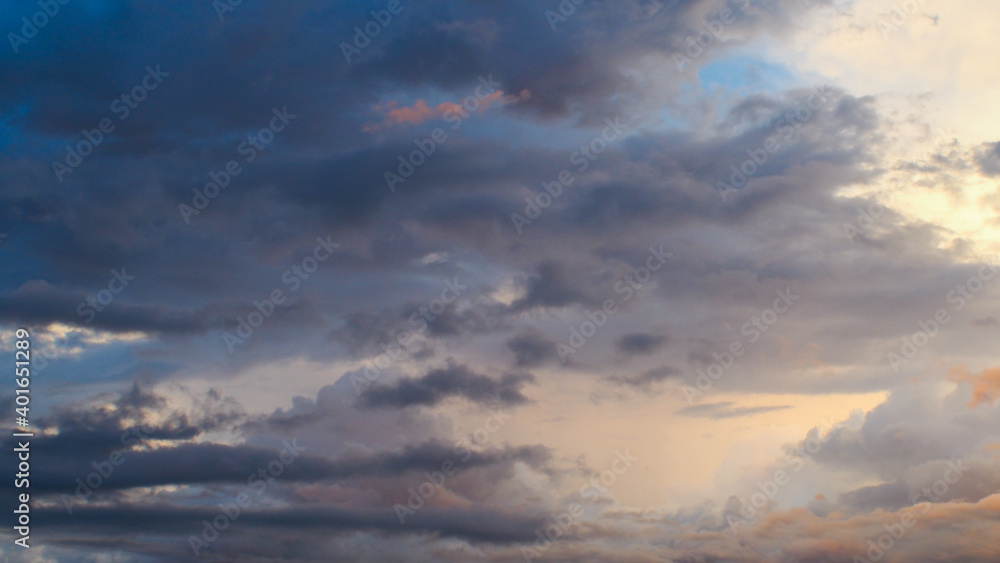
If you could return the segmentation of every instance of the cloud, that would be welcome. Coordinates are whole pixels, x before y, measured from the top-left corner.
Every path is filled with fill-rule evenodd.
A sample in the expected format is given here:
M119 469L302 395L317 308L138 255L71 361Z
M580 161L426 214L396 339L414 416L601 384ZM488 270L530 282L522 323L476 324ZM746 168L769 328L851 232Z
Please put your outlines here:
M643 456L539 560L848 561L897 518L958 459L970 467L884 560L995 560L997 378L993 355L998 294L991 282L955 310L949 292L981 272L980 256L995 252L998 157L992 99L997 68L988 53L992 9L940 4L938 22L916 15L887 41L876 25L889 8L868 3L682 0L583 2L554 26L544 7L530 0L407 3L355 57L338 56L385 8L385 0L329 4L292 0L241 5L221 21L196 3L119 3L57 15L19 52L1 53L0 224L7 237L0 246L0 349L13 352L11 329L26 327L47 369L32 382L34 520L45 535L38 557L57 561L184 559L188 540L290 439L307 448L211 549L222 560L518 560L581 490L612 451L629 448ZM825 437L810 408L787 408L783 395L843 415L850 400L885 401L829 435L748 527L732 535L722 515L789 465L784 457ZM384 181L433 129L464 112L476 113L391 191ZM79 511L65 515L59 497L117 449L127 459ZM609 300L618 307L567 367L555 364L554 335L567 335ZM726 356L738 340L744 347L713 388L714 402L686 408L677 388ZM941 307L953 317L895 374L885 358ZM89 323L76 310L124 266L138 278ZM462 462L404 527L393 512L450 460ZM277 291L287 297L233 356L222 341ZM170 76L123 119L112 102L136 87L147 65L160 65ZM52 172L104 119L116 126L61 182ZM249 160L247 148L280 107L298 116ZM651 245L671 249L673 262L636 288ZM343 241L338 255L311 269L316 236ZM768 309L787 287L803 299L771 325ZM531 203L541 212L522 234L510 221ZM467 109L482 76L492 76L498 90ZM516 415L497 432L484 418L516 405ZM442 308L445 278L469 287ZM609 119L628 127L613 143L601 137ZM374 384L359 396L351 383L379 368ZM25 14L5 9L0 17L16 33ZM406 330L414 342L396 357L393 343ZM188 223L178 213L181 204L200 207ZM939 119L952 120L958 131L941 135ZM724 9L735 17L716 33ZM138 426L146 438L122 442ZM739 185L720 198L720 183ZM964 366L945 377L941 366Z
M995 143L986 143L980 146L976 154L976 161L984 175L991 176L995 176L1000 175L1000 142Z
M996 326L1000 326L1000 322L995 317L991 316L985 317L973 320L972 323L975 326L983 327Z
M749 416L793 408L789 405L768 406L750 407L736 407L734 402L727 401L715 403L706 403L685 407L677 411L677 414L687 416L700 418L721 419Z
M412 106L399 106L398 101L391 101L375 106L374 111L384 116L381 122L376 124L366 124L364 128L365 132L374 132L402 125L417 125L433 119L460 120L465 119L473 112L484 111L495 104L506 105L514 104L531 97L529 92L525 90L518 95L505 95L503 90L498 90L480 98L469 97L462 103L444 102L430 108L425 100L417 100Z
M365 408L383 408L388 407L403 408L413 406L433 406L451 397L459 397L476 403L487 404L517 405L526 403L529 399L523 395L520 388L526 383L534 382L534 377L526 373L507 373L498 380L476 373L464 365L450 359L446 367L434 369L419 378L405 378L392 385L375 386L367 390L361 395L360 404Z
M536 367L557 358L556 342L537 329L528 328L521 331L509 339L505 344L507 349L515 354L515 366L520 367Z
M321 532L340 534L353 531L369 531L393 535L436 535L476 542L505 543L530 541L536 528L545 520L540 517L525 517L486 510L454 511L424 511L407 526L401 526L395 512L391 510L367 511L346 510L333 507L310 506L246 511L240 518L241 526L268 535L268 531L304 531L310 538ZM201 508L179 505L153 504L144 506L124 505L109 507L82 507L75 510L74 516L59 508L38 511L38 522L64 533L91 528L99 530L111 528L139 532L155 525L171 540L184 548L171 550L177 556L190 556L190 549L186 541L188 536L201 531L204 521L220 514L218 507ZM106 541L108 546L122 545L114 537L95 539L98 543ZM236 553L245 553L257 542L250 541ZM143 550L156 549L155 540L143 545Z
M621 336L616 345L619 352L626 356L647 355L652 354L667 344L668 340L668 336L648 333L631 333Z
M959 382L965 382L970 384L972 388L972 399L969 404L970 408L985 404L992 405L1000 396L1000 368L989 368L983 369L979 374L971 374L964 365L954 369L950 375L953 380Z
M128 451L122 455L128 461L104 481L100 489L102 493L114 490L174 485L245 484L250 476L282 455L283 449L251 446L204 443L183 443L174 446ZM282 483L308 483L366 478L397 478L409 472L436 471L445 461L462 459L449 443L429 442L395 451L333 459L311 452L294 452L298 457L281 472ZM77 486L75 479L85 477L95 469L81 457L63 453L47 456L54 466L40 471L33 485L41 492L73 493ZM549 458L548 450L538 447L519 447L474 452L459 465L462 471L483 467L498 466L506 467L518 462L541 468ZM196 435L175 433L165 436L161 432L148 437L155 440L189 440ZM303 446L296 440L288 440L287 449ZM95 451L95 462L104 461ZM52 441L46 441L44 445L57 445Z
M25 283L15 290L0 292L0 322L15 320L23 322L44 324L61 323L116 332L202 333L222 325L224 312L222 307L197 311L158 306L146 306L118 302L95 314L90 323L86 322L89 317L78 313L81 304L86 304L85 299L94 297L81 291L62 290L43 280L37 280Z
M616 375L609 378L610 382L619 385L632 387L643 390L647 392L651 391L654 385L672 378L680 378L680 370L670 366L664 366L647 370L638 375L626 376Z
M593 301L583 290L569 267L556 261L547 261L537 266L535 275L529 278L526 288L526 294L511 305L511 309L515 311L527 310L538 307L563 307L580 303L589 303Z

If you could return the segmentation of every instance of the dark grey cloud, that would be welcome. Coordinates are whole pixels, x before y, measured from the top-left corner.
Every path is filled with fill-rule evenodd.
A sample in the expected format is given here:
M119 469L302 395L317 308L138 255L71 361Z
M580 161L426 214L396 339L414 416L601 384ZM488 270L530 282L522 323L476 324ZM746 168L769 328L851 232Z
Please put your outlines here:
M236 307L214 306L197 310L176 309L159 305L137 305L113 301L100 311L87 304L86 299L93 297L102 288L97 288L94 293L61 290L44 281L26 282L18 289L0 292L0 322L19 322L43 325L56 322L113 332L196 333L203 333L213 328L223 327L226 311L236 315Z
M441 536L476 542L503 543L532 541L535 531L544 521L544 516L526 517L487 510L458 510L446 511L425 509L406 526L401 526L393 510L363 511L317 506L251 510L242 515L234 527L263 532L269 530L304 530L312 541L317 533L343 533L353 531L371 531L386 534ZM217 507L204 508L176 505L151 503L143 505L122 505L110 507L80 507L73 516L61 509L42 509L37 512L39 525L63 532L89 532L100 537L109 529L138 532L155 527L164 535L173 536L173 553L175 557L189 557L191 553L186 537L203 529L202 521L216 516L220 513ZM142 550L155 550L156 544L146 544ZM108 537L108 545L120 545L119 541ZM246 554L247 546L235 552Z
M382 408L391 407L402 408L412 406L433 406L448 398L459 397L476 403L487 404L518 405L527 402L528 398L522 394L521 389L525 384L534 381L534 377L527 373L507 373L497 379L476 373L471 369L450 359L446 367L433 369L420 378L404 378L392 385L377 385L370 388L361 395L359 404L365 408Z
M216 484L245 485L249 477L282 455L283 448L268 448L244 445L239 446L205 443L184 443L176 446L124 451L125 463L103 482L99 492L142 487L174 485ZM367 478L395 479L409 472L434 471L450 460L463 471L484 467L498 466L507 467L518 462L541 468L550 459L547 448L530 446L489 450L474 452L458 465L457 460L464 458L464 454L457 454L452 444L429 442L397 451L340 459L331 459L305 451L295 453L298 457L283 469L280 480L284 483L307 483ZM72 495L77 486L75 479L84 478L95 469L90 462L102 463L107 457L90 460L76 452L61 452L41 456L40 463L49 462L48 466L37 469L32 487L41 493L54 492ZM179 440L194 437L161 432L151 435L149 439ZM288 440L288 451L304 446L296 440ZM55 443L44 441L38 447L57 447ZM5 445L14 446L9 440Z
M617 385L619 385L631 387L649 392L653 390L654 385L668 380L672 378L679 378L681 371L668 365L656 368L650 369L636 375L632 375L624 376L620 375L610 376L609 381Z
M94 471L90 463L104 461L112 451L121 451L127 460L106 483L107 490L158 485L208 483L243 483L248 475L277 457L281 450L288 447L284 438L272 440L277 446L229 445L208 442L197 443L192 440L211 432L240 429L249 438L268 425L249 424L242 405L214 390L196 400L194 410L180 411L172 408L164 395L138 383L114 397L97 397L98 401L60 407L50 414L36 419L38 427L44 434L35 437L32 443L40 457L32 487L46 491L76 487L73 480ZM396 450L365 454L352 454L332 459L319 452L305 450L282 478L291 482L348 479L367 475L393 477L409 471L430 471L458 455L453 445L432 439L419 444L408 444ZM453 364L445 370L428 374L431 387L442 381L457 385L455 392L472 400L499 399L502 403L525 399L512 386L513 380L497 381L473 374L463 366ZM548 449L538 446L488 448L473 452L462 463L463 469L523 462L535 467L542 467L549 459ZM5 438L4 446L13 448L16 438ZM436 393L447 395L452 389L434 389ZM149 446L153 441L168 444L154 448Z
M472 543L509 543L529 540L545 515L502 515L479 503L482 491L514 476L515 464L550 473L551 451L541 446L464 447L438 440L377 451L356 451L336 456L325 455L326 447L311 440L268 438L275 446L237 445L190 441L206 433L232 427L246 418L235 403L214 391L196 402L196 410L183 413L173 410L166 396L138 383L121 393L63 408L37 422L47 433L32 440L32 490L57 506L32 512L50 526L45 546L83 549L134 548L137 556L177 558L185 555L188 535L199 532L203 520L215 517L220 509L194 506L170 495L146 495L146 487L177 486L219 499L217 503L231 502L238 491L248 492L248 478L284 455L282 448L295 450L295 461L285 464L279 476L267 482L267 495L281 500L282 509L265 508L268 503L259 503L243 513L213 554L248 552L263 533L295 530L307 545L317 541L317 532L351 535L356 532L457 539ZM409 483L419 484L425 475L439 470L448 461L458 469L447 485L454 492L477 504L464 508L427 507L401 527L393 503L406 503ZM313 501L311 493L299 493L297 488L314 486L377 487L389 496L384 502L366 507L330 507ZM116 449L125 459L84 502L74 496L78 478L85 478ZM159 513L158 540L139 543L120 542L121 530L146 530ZM142 438L123 440L123 430L139 429ZM265 436L252 434L254 426L242 425L242 432L251 441ZM13 488L0 487L0 497L13 503ZM72 512L63 509L68 497ZM2 445L13 448L15 444L8 439Z
M652 354L665 346L669 340L667 336L653 333L628 333L619 338L616 345L619 352L624 355L629 356L639 356Z
M526 285L526 295L513 303L510 308L515 311L528 310L538 307L565 307L570 305L594 302L594 298L587 295L581 287L581 281L577 276L567 265L554 261L547 261L538 265L535 274L530 277Z
M506 341L506 348L515 355L515 365L519 367L536 367L559 357L556 351L556 342L544 333L536 329L527 328L521 331Z
M97 403L72 403L55 406L50 412L37 417L35 421L39 428L48 431L35 439L44 455L61 459L56 465L75 463L84 465L117 449L126 450L152 440L178 443L192 440L206 433L231 429L245 420L245 412L242 405L212 389L204 397L192 396L194 407L189 410L179 410L168 406L165 396L147 386L136 382L129 389L114 395L97 397ZM8 439L3 443L10 445L12 440Z

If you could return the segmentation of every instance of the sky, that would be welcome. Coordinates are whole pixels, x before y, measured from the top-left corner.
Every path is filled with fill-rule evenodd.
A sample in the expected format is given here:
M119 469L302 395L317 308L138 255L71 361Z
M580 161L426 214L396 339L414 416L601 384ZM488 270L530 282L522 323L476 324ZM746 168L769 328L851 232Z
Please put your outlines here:
M350 2L231 0L43 0L0 5L0 235L0 354L9 367L28 346L30 381L0 386L7 430L0 459L4 562L286 561L972 562L1000 560L1000 361L995 350L1000 327L1000 116L995 2L983 0L359 0ZM20 436L30 431L30 474L18 479Z

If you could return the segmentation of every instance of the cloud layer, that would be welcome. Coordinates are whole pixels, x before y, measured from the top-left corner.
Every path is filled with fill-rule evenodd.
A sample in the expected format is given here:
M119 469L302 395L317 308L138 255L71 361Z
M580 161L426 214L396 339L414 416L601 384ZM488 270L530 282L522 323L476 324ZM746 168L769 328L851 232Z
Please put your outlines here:
M997 305L1000 143L986 133L993 118L958 106L956 90L926 69L952 68L972 108L987 107L995 75L976 30L992 10L963 2L906 13L878 2L727 0L356 2L334 5L294 0L276 3L79 2L63 5L32 33L24 31L37 7L0 7L0 27L18 35L1 57L0 128L0 349L13 358L18 327L32 334L32 549L0 547L10 560L49 560L432 561L996 561L999 529ZM957 63L913 55L931 44L949 45ZM8 480L0 495L11 505L17 492ZM4 405L15 406L11 387L0 390ZM17 460L6 455L0 465L11 476Z

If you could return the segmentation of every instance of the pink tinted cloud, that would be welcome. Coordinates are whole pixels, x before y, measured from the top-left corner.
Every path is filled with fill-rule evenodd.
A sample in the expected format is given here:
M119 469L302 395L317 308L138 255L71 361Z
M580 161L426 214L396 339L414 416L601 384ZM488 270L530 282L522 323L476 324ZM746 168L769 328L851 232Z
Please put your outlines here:
M434 119L442 119L453 114L464 119L474 112L485 110L498 103L502 106L517 103L530 97L530 93L526 89L517 95L505 95L501 89L484 98L469 97L462 103L446 102L430 107L425 100L417 100L412 106L399 106L397 101L390 101L384 104L375 105L374 111L383 115L382 122L375 124L370 123L365 125L364 131L373 132L403 125L416 125Z
M963 365L951 371L950 377L953 381L960 382L967 382L971 384L973 397L968 406L975 407L981 404L993 404L1000 396L1000 368L988 368L979 373L974 375L968 372L967 368Z

